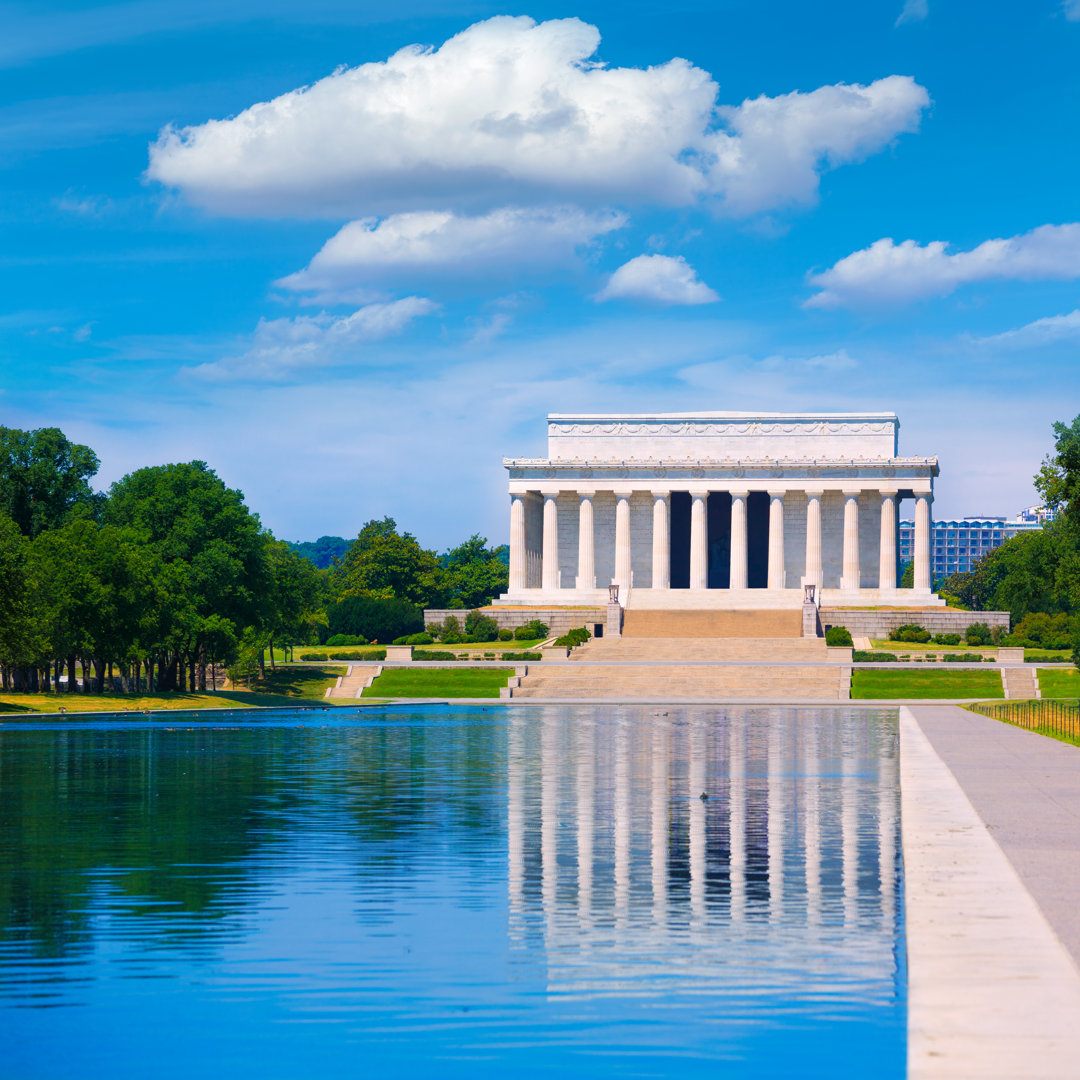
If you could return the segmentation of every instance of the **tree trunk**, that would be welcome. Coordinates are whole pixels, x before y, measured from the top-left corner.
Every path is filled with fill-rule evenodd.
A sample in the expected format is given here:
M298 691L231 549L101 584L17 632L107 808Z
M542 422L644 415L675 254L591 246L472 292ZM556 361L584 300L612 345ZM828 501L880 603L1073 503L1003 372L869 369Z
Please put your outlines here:
M95 675L94 682L94 688L96 693L101 694L104 690L106 664L103 659L95 657L93 663Z
M158 691L172 691L178 689L177 676L177 670L179 658L176 654L163 654L159 661Z
M272 671L276 671L276 664L274 656L274 645L273 640L271 637L269 644L271 667Z
M260 650L258 659L260 676L260 681L265 681L266 676L265 655L265 650Z
M76 689L76 660L73 654L66 658L68 681L68 692L74 692Z

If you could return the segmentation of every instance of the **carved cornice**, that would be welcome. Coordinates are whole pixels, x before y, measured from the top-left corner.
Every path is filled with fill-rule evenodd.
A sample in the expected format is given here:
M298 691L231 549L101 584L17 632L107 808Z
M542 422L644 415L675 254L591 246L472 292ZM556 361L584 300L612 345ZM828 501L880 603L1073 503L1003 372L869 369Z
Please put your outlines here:
M898 423L895 418L857 417L850 419L830 419L818 417L770 419L605 419L565 421L549 419L548 436L569 437L618 436L623 437L689 436L723 437L828 436L894 436Z

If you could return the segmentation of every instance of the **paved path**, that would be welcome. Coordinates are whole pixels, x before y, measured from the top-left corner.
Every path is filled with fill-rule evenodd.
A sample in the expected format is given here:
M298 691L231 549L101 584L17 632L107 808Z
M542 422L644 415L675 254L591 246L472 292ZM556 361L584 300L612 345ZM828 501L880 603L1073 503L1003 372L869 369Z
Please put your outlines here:
M911 711L936 752L945 762L1074 959L1080 964L1080 749L1076 747L952 706L911 705Z

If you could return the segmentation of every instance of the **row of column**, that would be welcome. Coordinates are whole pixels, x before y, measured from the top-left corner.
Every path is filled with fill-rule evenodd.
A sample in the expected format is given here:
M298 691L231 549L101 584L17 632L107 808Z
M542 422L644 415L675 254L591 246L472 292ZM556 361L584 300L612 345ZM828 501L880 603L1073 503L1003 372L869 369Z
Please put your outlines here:
M653 499L652 558L652 589L670 588L670 491L651 491ZM863 489L844 490L842 591L858 591L860 583L859 499ZM731 494L730 589L748 588L747 490L733 490ZM690 590L706 590L708 573L707 492L692 494L690 534ZM544 489L541 571L541 590L559 589L558 490ZM881 508L878 589L896 589L897 494L881 492ZM768 490L770 499L767 589L785 589L784 508L786 490ZM595 583L594 490L580 490L577 588L593 588ZM807 501L804 582L823 586L821 501L824 491L805 491ZM914 589L930 590L931 493L916 495L914 550ZM528 587L524 494L512 494L511 511L509 584L512 591ZM627 590L631 583L630 492L616 493L614 583Z

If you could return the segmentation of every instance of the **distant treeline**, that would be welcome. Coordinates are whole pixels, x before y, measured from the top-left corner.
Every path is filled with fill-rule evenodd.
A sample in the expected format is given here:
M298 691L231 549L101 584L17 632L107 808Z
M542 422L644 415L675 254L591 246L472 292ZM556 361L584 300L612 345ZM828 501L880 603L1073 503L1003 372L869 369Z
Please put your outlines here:
M292 545L274 538L245 503L242 493L228 486L202 461L139 468L100 493L91 487L100 462L91 448L70 442L58 428L23 430L0 427L0 674L5 690L49 689L63 681L73 690L80 670L87 674L85 689L101 690L118 677L123 686L146 686L161 690L205 689L212 664L259 666L267 647L324 641L332 632L353 633L383 640L422 626L422 606L477 607L507 587L505 555L477 535L442 556L425 549L390 518L368 522L353 542L327 536L311 545Z

